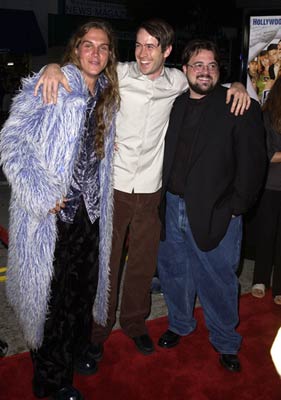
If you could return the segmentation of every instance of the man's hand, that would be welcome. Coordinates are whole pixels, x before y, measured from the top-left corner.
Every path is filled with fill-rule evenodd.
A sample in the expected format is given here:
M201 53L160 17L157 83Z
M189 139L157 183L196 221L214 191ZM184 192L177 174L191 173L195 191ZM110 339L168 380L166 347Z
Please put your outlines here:
M42 91L43 99L45 104L51 103L56 104L57 100L59 83L61 83L68 92L71 92L71 89L65 76L62 72L58 64L50 64L47 65L35 87L34 91L34 95L37 96L40 86L43 85Z
M226 101L227 105L230 101L232 96L233 96L233 102L231 108L231 113L233 113L237 116L240 115L238 114L243 115L244 111L248 109L251 103L251 99L246 89L242 83L238 82L234 82L231 86L227 91L227 96Z
M65 208L65 204L67 201L67 200L64 196L61 201L57 201L55 207L53 209L49 210L49 213L53 214L57 214L61 209Z

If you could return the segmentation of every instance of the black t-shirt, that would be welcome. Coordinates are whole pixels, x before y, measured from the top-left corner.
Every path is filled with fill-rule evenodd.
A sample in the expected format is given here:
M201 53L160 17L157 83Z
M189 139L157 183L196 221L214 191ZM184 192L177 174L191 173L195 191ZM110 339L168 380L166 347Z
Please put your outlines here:
M196 134L206 105L206 100L207 96L200 99L194 99L188 98L186 104L185 116L183 120L179 136L173 164L168 182L168 191L179 196L183 197L185 185L186 175L188 170L193 144L196 138Z

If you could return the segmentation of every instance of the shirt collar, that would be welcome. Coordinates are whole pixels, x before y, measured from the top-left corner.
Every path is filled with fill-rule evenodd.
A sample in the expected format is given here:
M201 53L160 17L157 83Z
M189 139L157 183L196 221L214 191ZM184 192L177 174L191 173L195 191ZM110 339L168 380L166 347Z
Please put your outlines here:
M96 88L99 90L104 90L108 85L108 80L104 73L101 73L98 77L96 84ZM95 91L96 93L96 90Z
M88 91L89 95L92 100L94 99L96 100L99 96L102 91L106 88L108 84L108 80L105 75L106 74L102 73L99 75L94 88L94 94L92 95L88 89Z

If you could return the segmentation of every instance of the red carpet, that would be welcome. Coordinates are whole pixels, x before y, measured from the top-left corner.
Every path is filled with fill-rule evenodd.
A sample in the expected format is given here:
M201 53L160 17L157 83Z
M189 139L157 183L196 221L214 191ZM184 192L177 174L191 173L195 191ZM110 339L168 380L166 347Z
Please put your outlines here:
M133 342L119 331L114 331L106 344L104 357L99 366L99 371L94 377L75 377L75 384L84 394L86 400L237 400L281 400L281 381L272 363L269 351L274 338L281 323L281 307L274 304L269 292L263 300L256 299L249 295L242 296L240 302L240 321L239 332L244 336L240 357L242 368L241 373L231 373L225 370L219 365L218 356L209 343L201 308L196 308L196 316L198 320L198 328L193 334L182 339L180 345L173 349L166 350L158 347L153 355L144 356L136 352ZM32 369L28 353L3 358L0 362L0 400L34 400L31 390ZM164 317L148 322L149 330L155 341L167 329L167 319Z

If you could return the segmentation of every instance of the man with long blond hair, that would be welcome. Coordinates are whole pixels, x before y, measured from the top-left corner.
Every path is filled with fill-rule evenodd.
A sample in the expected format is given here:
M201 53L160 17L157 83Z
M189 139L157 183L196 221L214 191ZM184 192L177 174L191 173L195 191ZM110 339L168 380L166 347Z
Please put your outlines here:
M23 81L23 88L14 99L10 116L2 129L0 147L3 170L12 187L7 295L19 319L27 344L30 349L34 368L33 391L37 399L49 396L53 400L81 400L84 396L72 385L74 371L87 376L97 371L96 361L88 351L91 337L93 302L95 319L102 324L107 320L107 307L109 288L109 264L112 236L113 180L113 162L115 131L115 117L119 104L119 93L116 66L115 41L111 26L100 20L87 23L79 28L70 41L63 59L62 68L73 89L70 93L60 87L57 106L43 104L41 90L38 99L33 94L38 78L37 74Z

